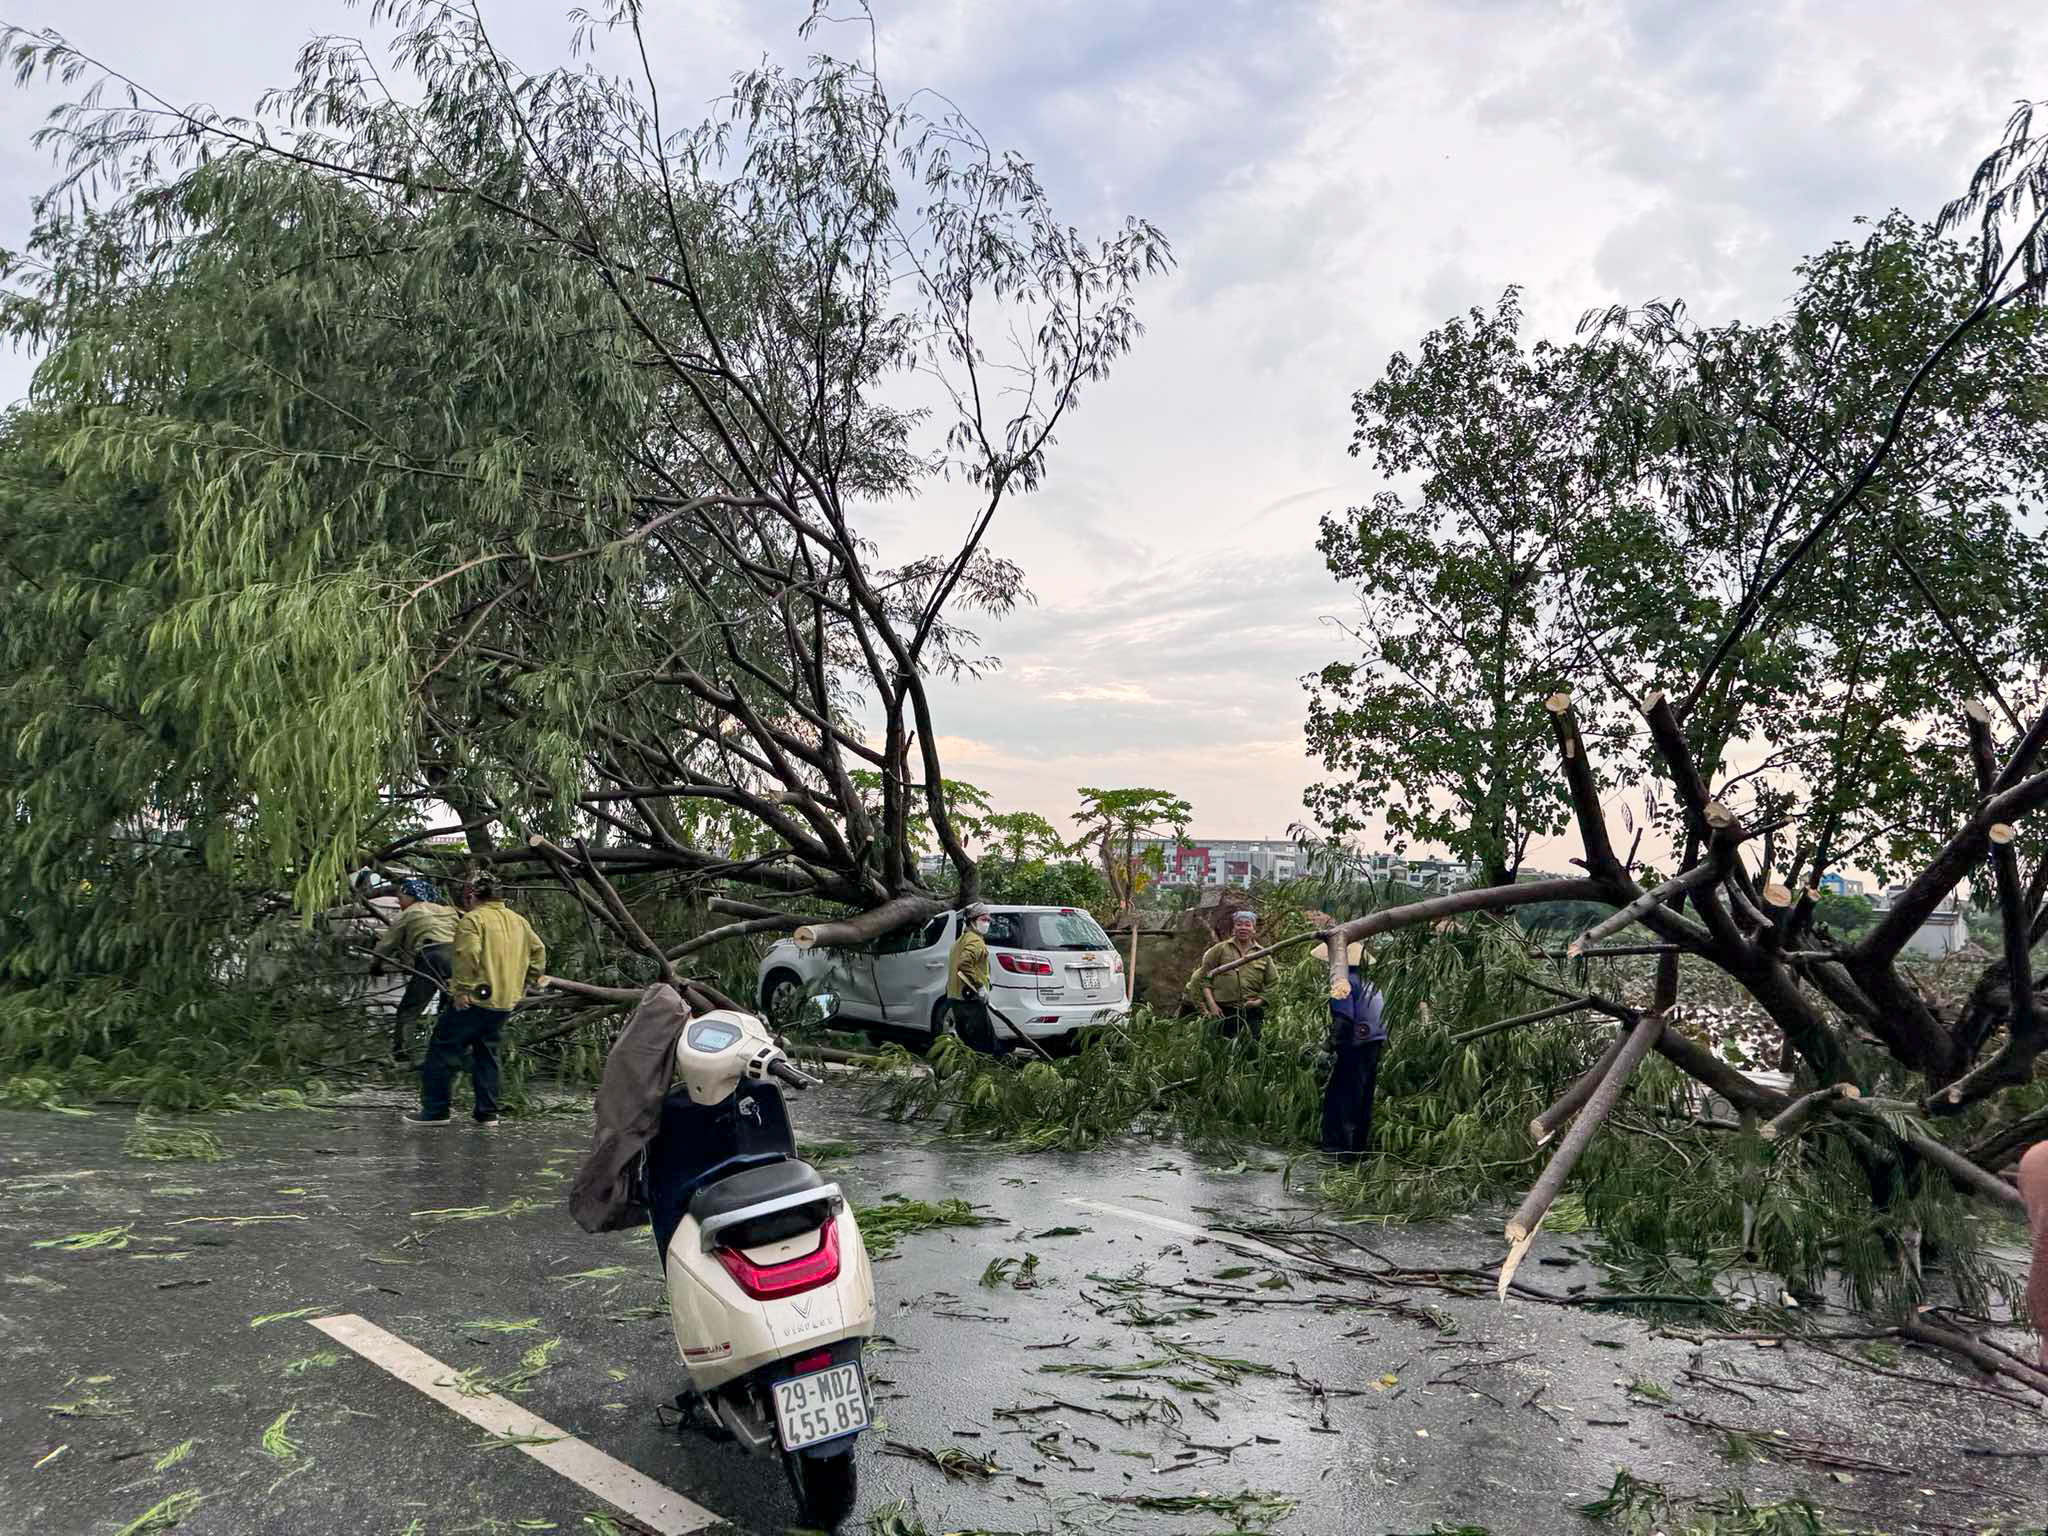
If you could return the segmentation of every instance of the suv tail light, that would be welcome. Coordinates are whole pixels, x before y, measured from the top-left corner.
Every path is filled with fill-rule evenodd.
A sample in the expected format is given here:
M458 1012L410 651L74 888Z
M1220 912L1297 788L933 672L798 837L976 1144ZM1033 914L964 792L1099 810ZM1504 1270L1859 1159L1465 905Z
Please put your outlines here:
M1019 955L1006 951L998 951L996 957L999 965L1007 971L1018 974L1049 976L1053 974L1053 968L1050 962L1042 958L1028 955Z
M742 1250L721 1246L714 1249L718 1260L749 1297L759 1300L781 1299L826 1285L838 1277L840 1262L836 1220L828 1218L822 1227L819 1245L813 1252L778 1264L756 1265Z

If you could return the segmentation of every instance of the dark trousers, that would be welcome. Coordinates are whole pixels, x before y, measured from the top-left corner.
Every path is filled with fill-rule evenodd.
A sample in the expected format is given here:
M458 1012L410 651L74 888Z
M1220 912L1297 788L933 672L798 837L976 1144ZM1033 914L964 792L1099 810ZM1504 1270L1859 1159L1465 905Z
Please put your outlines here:
M1341 1045L1334 1053L1332 1069L1325 1089L1322 1122L1322 1147L1325 1152L1341 1155L1364 1155L1371 1150L1371 1127L1377 1068L1385 1042L1379 1039L1357 1044Z
M1245 1034L1255 1042L1261 1037L1263 1025L1264 1009L1263 1004L1252 1006L1224 1006L1221 1016L1213 1021L1220 1038L1233 1039Z
M1013 1047L1013 1039L1007 1026L998 1024L991 1015L985 1001L978 997L963 997L953 1001L952 1008L955 1031L962 1041L977 1051L996 1056L1006 1055Z
M395 1055L409 1055L416 1023L430 1001L439 1000L440 1011L447 1008L446 986L452 970L452 946L445 944L425 945L412 962L412 970L394 1016L392 1046Z
M436 1020L422 1069L422 1114L430 1118L444 1117L449 1113L452 1079L457 1068L467 1059L473 1088L475 1117L481 1120L497 1117L500 1070L497 1047L510 1012L473 1006L465 1008L445 1008Z

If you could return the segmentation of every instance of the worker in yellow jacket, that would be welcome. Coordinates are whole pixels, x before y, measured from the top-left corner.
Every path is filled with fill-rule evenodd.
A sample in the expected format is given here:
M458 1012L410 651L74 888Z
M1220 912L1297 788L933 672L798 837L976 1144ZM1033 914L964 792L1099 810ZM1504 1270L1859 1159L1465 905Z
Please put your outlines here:
M525 919L498 900L493 877L479 874L462 891L462 914L455 923L450 994L452 1007L438 1017L422 1067L422 1108L404 1118L410 1124L424 1126L448 1124L454 1070L467 1059L474 1093L473 1115L479 1127L496 1124L499 1105L499 1044L506 1021L526 991L544 984L545 945Z

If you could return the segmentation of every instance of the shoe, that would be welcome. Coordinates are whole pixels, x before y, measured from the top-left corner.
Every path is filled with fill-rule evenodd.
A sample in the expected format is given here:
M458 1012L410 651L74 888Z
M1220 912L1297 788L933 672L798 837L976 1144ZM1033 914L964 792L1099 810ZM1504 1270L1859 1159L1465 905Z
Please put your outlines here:
M498 1124L498 1118L495 1114L490 1116L474 1116L474 1123L478 1129L492 1128Z
M450 1123L450 1117L445 1114L438 1116L428 1116L420 1112L415 1111L402 1116L402 1123L409 1126L422 1127L431 1127L444 1126Z

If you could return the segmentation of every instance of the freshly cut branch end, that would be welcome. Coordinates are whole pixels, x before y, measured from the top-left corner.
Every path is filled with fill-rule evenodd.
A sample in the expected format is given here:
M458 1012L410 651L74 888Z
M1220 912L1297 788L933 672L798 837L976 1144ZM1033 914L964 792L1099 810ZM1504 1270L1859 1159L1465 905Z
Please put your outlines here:
M1572 695L1567 691L1558 691L1547 697L1544 704L1545 709L1553 714L1562 714L1570 708L1572 703Z
M2001 846L2009 845L2017 837L2016 828L2009 823L1993 823L1988 832L1989 840L1994 844Z
M1773 1141L1794 1135L1820 1113L1842 1101L1860 1098L1860 1089L1853 1083L1843 1082L1802 1096L1782 1113L1759 1129L1760 1139Z
M1512 1220L1507 1224L1506 1233L1511 1245L1500 1271L1497 1282L1497 1299L1504 1302L1511 1282L1541 1225L1540 1217L1535 1226L1525 1231L1518 1230L1518 1223Z

